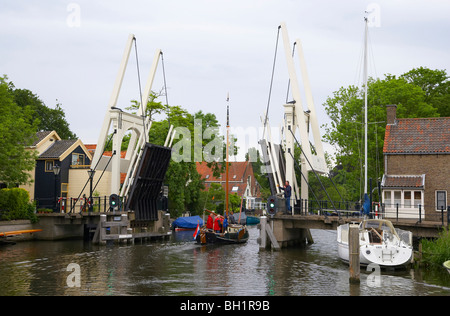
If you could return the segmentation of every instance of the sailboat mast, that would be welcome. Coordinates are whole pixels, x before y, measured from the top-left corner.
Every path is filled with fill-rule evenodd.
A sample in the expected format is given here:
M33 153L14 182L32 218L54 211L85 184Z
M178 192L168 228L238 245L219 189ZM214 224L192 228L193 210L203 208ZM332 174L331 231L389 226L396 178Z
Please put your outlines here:
M229 122L229 105L227 104L227 133L226 152L226 187L225 192L226 190L225 199L225 203L226 217L228 217L229 209L229 160L228 162L229 156L229 127L230 129ZM227 103L229 102L229 93L227 96Z
M367 194L368 192L367 186L368 172L368 136L367 138L368 132L368 120L367 101L368 81L367 58L367 48L368 26L368 20L365 16L365 28L364 51L364 89L365 97L364 112L365 118L364 117L365 140L365 152L364 154L365 158L364 163L365 169L364 174L365 172L364 179L364 193Z

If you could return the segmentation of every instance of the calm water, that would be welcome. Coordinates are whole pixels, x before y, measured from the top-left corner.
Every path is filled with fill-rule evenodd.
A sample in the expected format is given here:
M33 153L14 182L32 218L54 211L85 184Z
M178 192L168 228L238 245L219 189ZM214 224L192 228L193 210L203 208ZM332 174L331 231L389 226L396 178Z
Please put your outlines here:
M349 285L348 278L348 266L337 259L336 232L313 230L314 244L305 248L285 249L278 252L260 251L256 239L259 235L259 230L255 227L250 227L251 240L245 245L199 246L192 242L192 232L175 233L169 241L130 245L93 246L82 241L34 242L26 242L0 248L0 295L258 295L290 295L400 295L413 296L434 295L450 295L450 276L443 268L429 273L423 270L383 271L378 279L382 286L374 286L372 273L362 269L361 284L357 286ZM71 262L80 266L80 287L68 287L67 279L74 270L66 271Z

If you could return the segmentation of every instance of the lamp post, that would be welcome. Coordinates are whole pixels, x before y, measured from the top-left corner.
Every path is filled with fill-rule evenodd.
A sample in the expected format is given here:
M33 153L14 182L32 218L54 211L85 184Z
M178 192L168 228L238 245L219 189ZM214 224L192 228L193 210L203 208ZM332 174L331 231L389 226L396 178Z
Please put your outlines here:
M95 170L92 169L88 170L88 172L90 185L89 202L89 212L93 212L93 202L92 198L93 190L93 179L95 172Z
M55 188L54 193L55 191L55 205L54 209L56 213L57 211L57 202L58 198L57 185L57 178L60 172L61 168L61 167L55 164L53 167L53 172L55 176Z

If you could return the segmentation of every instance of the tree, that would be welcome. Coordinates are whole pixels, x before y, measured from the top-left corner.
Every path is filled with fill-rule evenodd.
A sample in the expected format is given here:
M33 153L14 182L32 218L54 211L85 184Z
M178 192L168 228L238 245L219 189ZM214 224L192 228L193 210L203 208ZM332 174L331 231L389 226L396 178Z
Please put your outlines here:
M25 148L33 143L35 139L37 124L33 110L30 106L20 107L15 103L12 91L12 84L7 82L7 76L0 77L0 114L0 181L5 183L9 188L18 184L26 184L32 180L28 171L33 170L35 164L36 154L34 151Z
M368 83L368 177L373 179L375 185L383 173L383 150L386 115L385 105L397 104L397 118L435 117L444 112L438 108L439 102L444 102L449 96L445 87L448 83L447 76L440 71L430 71L418 68L398 77L391 75L386 75L384 79L377 79L369 78ZM357 200L361 198L364 173L364 92L362 88L351 86L346 88L342 87L324 102L325 110L331 119L331 123L325 125L326 134L323 139L335 147L336 154L334 163L343 167L337 171L346 199ZM437 90L442 84L442 89Z
M450 117L450 80L445 70L434 70L424 67L420 67L403 74L401 77L408 81L407 82L419 87L425 92L425 101L437 109L441 117Z
M181 128L188 131L190 139L187 148L182 149L188 151L188 156L186 161L178 161L171 160L166 176L165 183L169 188L169 206L170 212L173 217L180 216L182 212L188 211L192 214L201 214L205 205L205 199L203 194L204 184L199 175L196 168L195 155L196 150L200 151L200 154L211 139L204 139L203 135L199 135L202 140L196 144L193 140L195 136L195 131L204 131L208 128L215 131L213 138L218 137L219 125L215 115L211 113L203 113L202 111L192 114L180 106L167 106L156 100L162 94L152 93L145 111L147 115L153 118L152 126L149 132L149 142L158 145L164 145L169 129L169 123L176 128ZM207 165L212 168L218 176L224 168L224 164L217 162L212 162ZM132 106L126 109L136 110L140 107L138 101L132 101ZM165 113L168 115L164 118L156 121L156 115ZM179 140L177 134L174 141L174 146ZM201 122L203 126L195 126L196 122Z
M55 130L62 139L76 139L76 134L71 131L68 123L65 117L65 113L58 101L54 109L47 107L38 96L29 90L25 89L14 89L14 86L11 82L11 91L14 97L16 104L22 108L29 107L34 113L29 123L37 119L37 131L50 131Z

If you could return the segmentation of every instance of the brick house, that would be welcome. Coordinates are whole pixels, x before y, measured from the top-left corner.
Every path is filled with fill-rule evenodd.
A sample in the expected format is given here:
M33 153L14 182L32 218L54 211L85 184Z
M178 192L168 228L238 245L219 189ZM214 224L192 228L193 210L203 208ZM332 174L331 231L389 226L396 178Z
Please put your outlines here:
M256 204L261 202L261 197L260 186L254 175L252 165L248 160L243 162L230 162L229 169L229 194L235 193L246 199L247 202L246 209L256 209ZM225 183L226 177L225 173L221 174L218 178L214 177L213 172L208 166L206 162L197 162L196 165L197 170L205 184L205 190L208 190L212 183L216 183L221 185L225 191L226 184Z
M449 200L448 195L450 191L450 117L436 118L418 118L396 119L396 105L387 105L387 123L383 151L385 168L382 183L382 200L385 205L386 217L396 218L397 203L398 205L400 218L408 218L419 219L419 208L423 219L434 221L441 219L441 209L446 210Z

